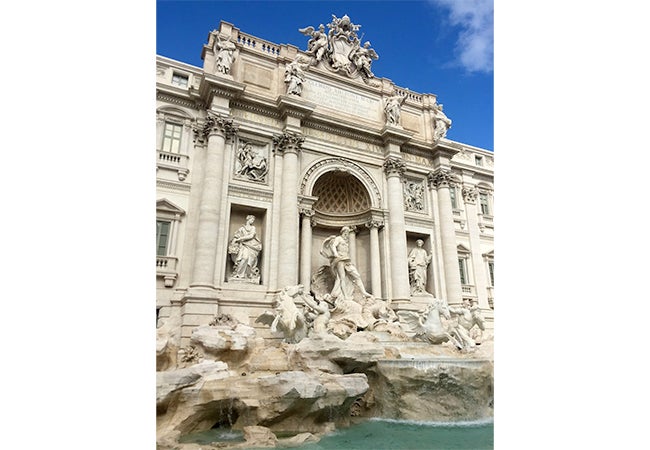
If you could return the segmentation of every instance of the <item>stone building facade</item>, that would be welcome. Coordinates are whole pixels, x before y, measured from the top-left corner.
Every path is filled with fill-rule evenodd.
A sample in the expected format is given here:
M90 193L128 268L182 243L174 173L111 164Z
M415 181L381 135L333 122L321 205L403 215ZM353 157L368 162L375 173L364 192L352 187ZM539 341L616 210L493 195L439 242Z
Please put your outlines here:
M209 323L217 314L226 313L253 327L259 313L272 307L281 288L302 283L309 290L315 273L328 262L321 252L324 241L347 225L351 230L349 237L350 256L368 292L397 309L408 309L429 297L445 298L451 306L467 298L477 302L489 327L493 324L494 297L493 152L446 139L445 134L450 124L433 94L417 94L371 72L374 50L357 38L355 26L346 15L326 26L299 29L306 37L306 49L272 43L243 32L226 21L210 33L202 51L203 68L158 56L156 93L157 213L156 301L157 319L173 320L179 326L182 345L188 343L192 328ZM414 292L408 254L419 245L429 254L424 291Z

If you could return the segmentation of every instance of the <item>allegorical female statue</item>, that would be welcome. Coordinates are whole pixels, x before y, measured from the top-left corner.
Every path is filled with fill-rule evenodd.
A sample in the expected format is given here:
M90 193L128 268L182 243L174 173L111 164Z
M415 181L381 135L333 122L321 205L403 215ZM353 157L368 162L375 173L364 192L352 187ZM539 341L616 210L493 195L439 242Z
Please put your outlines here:
M419 238L417 241L417 247L412 249L408 256L409 269L410 273L410 285L412 294L422 293L425 292L427 277L427 267L432 258L423 247L424 242Z
M230 242L228 248L228 252L234 265L232 274L229 280L244 280L259 284L260 277L259 270L257 266L259 253L261 252L262 246L256 235L256 230L254 225L255 215L247 215L245 224L237 230Z

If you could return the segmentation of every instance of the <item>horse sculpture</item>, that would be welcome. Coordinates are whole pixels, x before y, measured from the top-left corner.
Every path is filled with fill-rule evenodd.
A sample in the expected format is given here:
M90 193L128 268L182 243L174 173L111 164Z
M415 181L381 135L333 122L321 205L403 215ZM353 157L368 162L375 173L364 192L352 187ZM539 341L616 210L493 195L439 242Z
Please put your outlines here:
M433 344L439 344L450 341L458 347L458 341L449 332L441 320L441 315L449 321L451 317L449 308L445 300L439 299L434 299L432 303L427 306L424 311L418 314L409 312L402 316L401 320L415 332L414 339L421 340Z

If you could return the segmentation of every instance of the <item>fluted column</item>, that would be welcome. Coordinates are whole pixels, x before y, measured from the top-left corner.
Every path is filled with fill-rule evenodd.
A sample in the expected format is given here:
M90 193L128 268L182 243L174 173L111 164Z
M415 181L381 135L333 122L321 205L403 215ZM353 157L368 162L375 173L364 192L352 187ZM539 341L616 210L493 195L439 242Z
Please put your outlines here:
M446 296L442 294L446 292L444 278L444 268L442 252L440 224L440 217L438 207L438 193L430 176L427 183L429 190L431 202L431 209L433 213L434 221L434 238L433 255L431 265L431 270L434 282L434 291L433 293L436 298L442 298Z
M223 164L226 140L237 132L232 119L219 116L210 113L203 127L197 133L207 140L207 145L203 183L203 187L199 205L199 216L196 236L195 253L191 286L198 286L213 287L215 267L217 255L217 241L220 223L220 214L222 199Z
M438 194L438 207L442 250L445 280L446 294L446 298L449 304L459 304L462 300L462 294L458 264L457 246L451 201L449 193L450 175L449 171L444 169L439 169L428 175L429 181L436 189Z
M405 165L400 158L391 156L386 159L383 166L387 179L387 198L389 214L388 222L389 228L389 241L391 268L392 296L392 300L410 300L410 292L407 257L407 246L405 226L402 176L405 170Z
M464 185L462 191L465 207L470 244L471 256L471 261L473 272L473 280L478 300L478 305L483 309L489 309L489 304L487 298L487 278L480 245L480 232L476 200L478 195L478 191L475 186L469 185Z
M314 214L314 211L310 208L301 208L300 213L302 216L302 230L300 248L301 248L300 255L300 282L304 287L306 292L310 292L311 270L311 262L312 254L311 256L312 242L312 229L311 218Z
M280 206L280 228L281 232L278 255L278 288L297 284L298 268L298 230L299 226L298 207L298 178L299 164L298 157L304 138L300 134L286 131L281 135L274 137L274 148L276 152L283 154L283 163L281 191L282 195Z
M365 225L370 231L370 257L371 279L371 293L377 298L382 298L381 293L381 274L380 253L378 232L379 228L383 226L382 222L375 220L370 220Z

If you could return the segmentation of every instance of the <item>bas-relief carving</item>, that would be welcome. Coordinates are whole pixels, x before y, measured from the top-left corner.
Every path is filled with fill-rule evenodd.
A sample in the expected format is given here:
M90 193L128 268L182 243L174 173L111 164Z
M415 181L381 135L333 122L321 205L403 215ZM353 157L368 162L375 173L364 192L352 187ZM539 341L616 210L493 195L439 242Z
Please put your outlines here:
M267 157L263 148L258 147L246 142L242 142L237 152L235 164L235 176L249 181L258 182L265 182L269 170Z
M256 230L254 225L255 215L247 215L245 224L236 231L228 246L228 252L234 265L233 270L228 281L243 281L258 284L260 283L260 272L258 266L258 258L263 246L257 237Z
M426 288L427 276L427 268L432 258L423 247L424 242L419 238L416 243L417 247L412 249L408 256L409 271L411 294L417 294L424 293Z
M404 180L404 204L405 210L410 211L424 211L424 181L416 181Z

